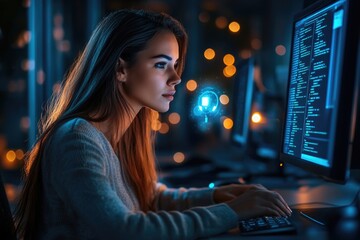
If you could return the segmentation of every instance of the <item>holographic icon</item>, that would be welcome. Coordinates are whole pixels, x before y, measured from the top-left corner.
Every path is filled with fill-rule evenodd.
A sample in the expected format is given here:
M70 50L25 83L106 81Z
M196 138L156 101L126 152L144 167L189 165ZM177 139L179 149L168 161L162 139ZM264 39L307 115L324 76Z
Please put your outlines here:
M205 123L209 122L208 121L208 115L210 115L214 113L218 107L219 102L217 94L213 91L209 90L207 90L200 95L198 99L198 110L203 114L205 119Z

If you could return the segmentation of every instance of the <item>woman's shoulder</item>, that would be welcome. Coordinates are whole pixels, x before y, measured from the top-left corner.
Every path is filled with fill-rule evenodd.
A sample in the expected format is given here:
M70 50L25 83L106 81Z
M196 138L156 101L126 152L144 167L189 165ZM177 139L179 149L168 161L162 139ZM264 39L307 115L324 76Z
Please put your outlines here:
M46 144L47 153L51 155L55 153L57 154L60 152L63 154L70 152L76 151L80 151L83 153L96 152L97 154L108 155L109 150L111 150L111 147L104 135L95 127L91 123L84 119L80 118L74 118L65 122L58 126L50 136Z
M57 127L56 132L59 134L64 133L69 134L67 133L81 134L83 134L82 133L87 135L89 134L93 134L98 135L99 133L99 131L88 121L82 118L78 117L77 118L73 118L66 121Z
M68 120L61 124L58 128L58 130L63 131L76 131L87 130L91 130L95 128L95 127L91 125L91 123L84 119L79 117L75 118L73 118Z
M76 140L87 139L92 141L96 141L100 139L103 139L102 133L97 130L91 123L86 120L82 118L74 118L68 120L57 127L54 131L51 137L51 139L55 140L55 142L60 141L72 141Z

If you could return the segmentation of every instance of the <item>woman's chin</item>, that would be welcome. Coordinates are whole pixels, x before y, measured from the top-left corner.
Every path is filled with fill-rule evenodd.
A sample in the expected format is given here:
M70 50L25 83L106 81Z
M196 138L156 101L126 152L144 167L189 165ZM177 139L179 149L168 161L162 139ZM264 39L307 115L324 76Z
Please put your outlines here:
M155 111L158 111L160 113L164 113L168 111L170 109L168 108L164 109L166 108L162 108Z
M164 113L168 111L169 109L169 105L165 106L155 107L149 107L152 109L160 113Z

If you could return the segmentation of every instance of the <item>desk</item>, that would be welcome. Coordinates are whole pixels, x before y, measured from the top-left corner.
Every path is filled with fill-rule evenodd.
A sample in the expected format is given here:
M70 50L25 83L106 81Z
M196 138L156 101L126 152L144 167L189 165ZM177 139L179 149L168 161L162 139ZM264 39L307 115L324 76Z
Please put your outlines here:
M329 228L319 225L305 218L298 213L297 209L307 209L311 208L315 209L339 206L347 206L353 203L356 195L360 189L359 179L348 181L346 185L341 185L325 181L316 177L310 177L309 173L304 174L298 170L291 172L283 177L275 177L276 174L270 175L256 174L266 169L266 165L261 163L248 161L241 164L237 164L233 172L228 169L221 169L219 170L211 164L192 166L186 171L183 169L176 174L172 172L168 175L173 177L168 179L174 187L185 186L207 187L210 182L224 178L230 177L235 179L250 170L251 180L246 183L250 184L255 183L263 185L269 189L279 192L292 209L295 209L290 219L297 228L297 234L286 234L251 236L241 236L237 229L228 233L213 237L208 239L251 239L255 240L260 239L274 239L279 240L284 239L307 239L316 240L339 239L343 240L348 239L360 240L360 232L354 237L346 237L346 233L356 230L360 231L360 225L358 220L336 222ZM338 217L335 211L328 209L331 217L331 214ZM234 164L234 161L228 161L230 170ZM226 162L221 162L220 166L226 166ZM288 170L293 171L289 167Z

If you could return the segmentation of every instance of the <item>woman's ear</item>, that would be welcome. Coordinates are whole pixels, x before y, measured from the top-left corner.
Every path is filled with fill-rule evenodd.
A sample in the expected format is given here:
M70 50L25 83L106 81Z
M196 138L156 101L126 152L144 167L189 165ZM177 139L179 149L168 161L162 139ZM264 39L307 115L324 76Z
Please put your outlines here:
M121 58L119 58L117 63L116 66L116 70L115 68L116 74L116 79L121 82L126 82L126 62Z

